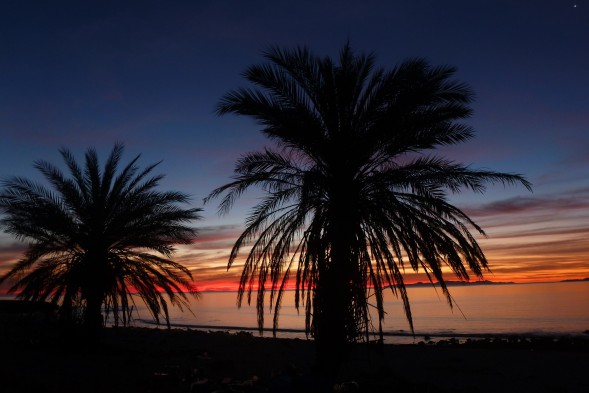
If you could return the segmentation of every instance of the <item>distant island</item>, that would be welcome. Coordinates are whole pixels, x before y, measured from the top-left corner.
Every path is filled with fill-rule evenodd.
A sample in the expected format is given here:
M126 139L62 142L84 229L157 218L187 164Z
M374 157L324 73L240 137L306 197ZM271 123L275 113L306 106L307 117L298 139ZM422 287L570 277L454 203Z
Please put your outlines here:
M518 284L514 282L497 282L486 280L482 280L480 281L445 281L446 285L450 287L451 286L467 286L488 285L501 285ZM418 282L411 284L406 284L407 287L431 287L432 283L426 282ZM440 286L438 282L437 282L432 285Z
M496 282L487 280L475 281L446 281L446 285L449 287L454 286L468 286L491 285L502 285L525 284L533 284L556 283L581 282L585 282L589 281L589 277L579 279L571 279L556 281L537 282L525 283L520 283L509 281L506 282L502 281ZM418 282L410 284L406 284L407 287L431 287L432 283L426 282ZM439 286L438 282L432 284L435 286Z
M589 281L589 277L585 277L587 278L579 279L574 279L562 280L558 282L580 282Z

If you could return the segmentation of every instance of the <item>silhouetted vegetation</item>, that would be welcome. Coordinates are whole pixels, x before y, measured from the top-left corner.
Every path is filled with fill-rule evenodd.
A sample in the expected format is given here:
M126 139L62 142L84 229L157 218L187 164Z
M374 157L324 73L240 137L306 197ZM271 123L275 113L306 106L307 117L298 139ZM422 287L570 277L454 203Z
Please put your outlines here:
M183 393L242 392L261 393L308 392L327 393L356 391L369 393L376 392L428 393L435 392L538 392L547 391L584 392L588 384L585 371L589 365L589 340L553 337L540 340L522 337L520 341L492 338L459 343L455 340L421 345L384 345L381 353L375 353L364 346L353 346L349 364L333 377L328 377L309 362L314 350L312 341L262 338L240 333L127 328L105 329L101 346L64 345L57 340L43 344L29 345L2 342L6 356L0 358L0 379L3 392L122 392L126 393L165 392Z
M297 308L303 306L306 314L306 331L316 339L319 357L337 361L347 343L367 340L377 331L382 339L383 291L389 288L403 301L406 316L412 327L411 309L403 279L405 269L425 272L430 280L438 282L451 306L452 301L444 280L442 267L447 266L460 280L469 280L469 271L479 279L487 267L487 259L470 230L483 234L483 230L462 211L449 203L445 195L467 189L483 193L486 183L521 184L530 190L530 184L520 175L473 169L432 154L434 148L464 142L473 136L472 128L461 121L471 115L472 92L466 84L453 80L455 68L445 66L433 66L423 59L408 60L390 70L375 67L375 55L355 54L349 44L345 45L336 59L318 57L305 48L290 50L274 48L265 53L266 63L248 68L243 75L253 86L232 91L225 95L217 108L220 115L231 113L254 118L273 144L262 151L247 153L237 163L233 181L213 191L207 199L221 197L220 212L227 212L239 196L249 188L259 186L266 192L264 199L254 207L246 222L246 227L232 249L228 266L233 265L243 247L251 246L244 264L238 294L238 304L251 301L252 292L257 292L258 327L263 327L266 302L274 312L273 327L277 327L283 292L291 275L295 278ZM370 314L371 305L377 311L376 321Z
M130 294L136 292L159 323L161 315L169 324L166 294L171 303L180 307L187 306L187 293L195 293L191 274L187 268L169 259L174 252L174 244L191 242L196 232L186 224L198 218L200 209L185 209L180 206L188 201L187 195L177 192L159 192L156 188L163 175L150 175L157 163L141 169L137 166L138 156L118 170L124 146L116 144L102 169L95 149L86 150L84 168L80 167L69 150L63 148L60 152L70 173L68 178L57 166L41 160L34 165L45 177L50 187L18 177L3 181L3 188L0 194L0 211L3 215L1 223L7 233L29 243L26 253L0 281L12 281L10 292L17 293L20 299L35 301L49 301L60 305L60 319L72 321L78 318L91 331L99 331L104 323L102 312L113 317L115 325L128 325L134 302Z

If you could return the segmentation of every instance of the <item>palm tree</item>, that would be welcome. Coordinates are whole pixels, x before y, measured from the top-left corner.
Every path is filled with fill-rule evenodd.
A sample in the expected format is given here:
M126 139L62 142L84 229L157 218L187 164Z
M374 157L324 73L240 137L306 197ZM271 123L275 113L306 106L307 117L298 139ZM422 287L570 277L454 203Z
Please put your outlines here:
M0 195L0 212L5 214L0 222L8 233L30 243L25 254L0 281L12 280L11 292L26 300L49 301L61 304L61 313L64 318L71 318L76 310L83 310L83 324L95 333L103 327L102 309L107 318L112 314L115 325L128 324L134 303L132 294L136 292L159 324L161 315L170 326L165 294L173 304L181 308L187 306L187 294L198 294L192 284L192 276L187 268L169 259L174 252L174 243L189 244L195 235L195 230L185 224L199 218L199 208L185 209L178 205L187 202L188 196L178 192L162 192L154 190L164 175L150 175L157 163L142 170L136 165L139 155L118 171L124 146L116 143L102 170L95 149L88 149L85 154L85 166L81 168L69 150L61 148L60 152L70 173L68 178L59 168L46 161L38 161L35 165L51 187L18 177L5 180Z
M382 342L383 292L388 288L402 299L406 316L413 330L411 310L403 277L405 270L424 271L431 282L438 282L450 305L452 301L444 280L443 269L446 265L458 279L469 280L469 270L479 279L489 265L469 227L484 235L484 231L462 211L446 200L447 191L458 192L463 188L484 192L486 183L522 184L530 190L530 184L520 175L473 169L425 152L440 146L461 143L474 136L471 128L460 121L471 114L472 93L467 85L451 80L456 69L445 66L434 67L422 59L407 60L390 71L375 67L374 55L356 55L347 43L340 52L338 61L317 57L304 48L289 50L273 48L264 54L269 63L249 67L244 76L255 88L243 88L227 93L218 106L218 113L244 115L255 119L274 144L263 151L248 153L237 162L233 181L213 191L205 200L222 196L219 212L227 212L242 193L253 186L261 186L267 193L247 218L245 229L234 244L228 263L228 269L235 263L242 248L250 246L242 271L238 295L238 306L256 290L259 329L263 327L266 295L269 291L269 307L274 311L273 328L277 328L282 296L293 273L296 307L305 306L306 331L316 339L319 357L339 356L345 343L368 340L376 330ZM377 317L374 321L369 311L371 305L375 306Z

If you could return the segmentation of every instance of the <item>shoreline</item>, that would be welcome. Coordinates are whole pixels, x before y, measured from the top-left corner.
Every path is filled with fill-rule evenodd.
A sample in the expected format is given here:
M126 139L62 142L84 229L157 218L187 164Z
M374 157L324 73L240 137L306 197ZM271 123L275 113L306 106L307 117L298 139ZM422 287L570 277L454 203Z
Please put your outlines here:
M589 330L578 332L547 332L541 331L519 332L486 333L430 332L419 332L413 333L401 330L399 331L383 331L383 337L390 337L426 338L445 339L453 338L466 339L511 339L515 338L526 339L561 338L585 338L589 340ZM256 333L260 331L257 327L221 325L194 324L176 323L170 323L171 329L185 329L203 331L223 331L232 333L241 332L247 332ZM147 328L168 329L166 324L144 319L136 319ZM278 328L274 331L278 333L294 333L305 335L304 329L286 328ZM263 333L271 333L275 330L271 328L262 328ZM276 336L279 338L293 338L291 337L284 337ZM140 328L143 326L136 326Z

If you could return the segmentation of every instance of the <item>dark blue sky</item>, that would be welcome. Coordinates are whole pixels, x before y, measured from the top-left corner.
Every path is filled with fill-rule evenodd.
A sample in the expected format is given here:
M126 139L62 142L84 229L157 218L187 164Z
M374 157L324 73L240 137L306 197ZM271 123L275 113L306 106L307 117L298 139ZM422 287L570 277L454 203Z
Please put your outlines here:
M57 149L64 145L80 155L91 145L106 154L116 140L127 144L127 159L142 152L144 164L164 160L159 171L168 174L163 186L191 193L197 206L209 191L227 181L239 154L262 147L265 142L250 119L216 116L213 111L223 93L245 84L240 74L249 65L263 61L260 52L272 45L288 47L306 45L319 55L335 55L348 38L356 51L375 52L380 66L391 67L408 57L424 57L434 63L458 66L457 78L470 84L478 96L471 121L478 135L472 141L447 151L452 158L481 167L525 174L534 184L534 195L520 188L492 187L485 196L467 194L454 198L457 204L473 211L473 217L489 230L490 238L529 236L509 249L489 240L490 255L496 253L499 267L512 255L535 244L539 247L550 239L559 239L554 248L560 250L575 246L576 255L567 267L589 274L589 245L584 249L577 243L589 233L589 0L498 1L492 0L446 1L88 1L2 1L0 5L0 177L19 175L36 178L31 165L36 158L59 162ZM226 231L223 245L216 250L218 256L234 238L236 228L216 226L239 224L251 199L245 198L233 215L218 219L214 205L206 206L203 239ZM550 258L544 251L535 257L538 274L549 268L542 263ZM12 241L0 234L0 246L7 250ZM204 246L193 258L213 252Z

